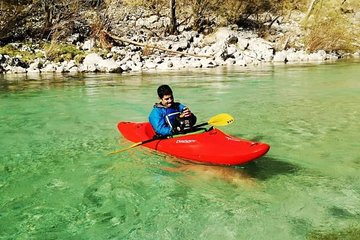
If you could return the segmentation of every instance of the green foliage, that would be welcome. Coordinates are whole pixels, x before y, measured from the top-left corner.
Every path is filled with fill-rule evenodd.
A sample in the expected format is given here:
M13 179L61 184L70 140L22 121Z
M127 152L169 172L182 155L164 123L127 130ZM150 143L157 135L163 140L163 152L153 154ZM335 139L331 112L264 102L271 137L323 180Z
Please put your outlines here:
M0 48L0 54L4 55L15 56L20 52L20 51L16 49L13 45L9 44L8 45L4 45L6 46Z
M44 56L42 52L35 52L31 50L22 50L18 47L12 44L8 44L0 48L0 54L5 55L7 55L11 57L20 57L24 62L29 63L33 62L36 58L43 58ZM23 49L31 49L27 47L26 47ZM26 45L21 45L24 46L28 46Z
M59 62L68 61L72 60L75 56L79 55L83 55L82 51L78 49L74 45L70 44L58 43L50 42L52 43L45 43L44 48L46 53L46 57L50 60L55 62ZM80 57L76 58L80 60Z
M79 53L81 54L77 54L74 58L75 63L78 64L82 63L86 56L86 54L84 53Z

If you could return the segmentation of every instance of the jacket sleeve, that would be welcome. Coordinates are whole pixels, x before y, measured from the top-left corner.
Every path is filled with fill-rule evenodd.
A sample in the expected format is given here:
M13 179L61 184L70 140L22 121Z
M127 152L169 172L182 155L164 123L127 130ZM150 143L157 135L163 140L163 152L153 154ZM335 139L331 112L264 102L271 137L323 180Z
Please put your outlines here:
M153 128L156 133L161 135L164 136L172 135L171 129L169 125L166 123L164 114L161 110L157 108L153 108L149 116L149 121L151 124Z

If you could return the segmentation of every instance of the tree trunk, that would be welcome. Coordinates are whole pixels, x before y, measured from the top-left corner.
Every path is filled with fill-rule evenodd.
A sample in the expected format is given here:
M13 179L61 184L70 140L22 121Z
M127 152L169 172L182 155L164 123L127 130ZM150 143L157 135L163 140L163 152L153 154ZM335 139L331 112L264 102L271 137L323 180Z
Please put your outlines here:
M176 21L177 23L176 14L176 0L170 0L170 28L169 30L170 34L176 34L177 32L177 26Z

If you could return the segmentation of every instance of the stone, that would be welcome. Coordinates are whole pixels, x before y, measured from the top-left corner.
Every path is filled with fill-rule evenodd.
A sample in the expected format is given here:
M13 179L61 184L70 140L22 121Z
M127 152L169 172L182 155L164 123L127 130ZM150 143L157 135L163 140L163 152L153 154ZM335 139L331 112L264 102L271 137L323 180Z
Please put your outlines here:
M95 40L93 39L88 39L90 40L86 40L82 46L81 49L84 50L90 50L94 47L95 43Z
M46 64L41 70L40 68L41 72L55 72L57 68L55 64L53 63L50 63Z
M96 53L91 53L89 54L84 58L83 63L84 66L96 65L104 59Z
M188 41L184 39L180 41L171 45L171 50L178 51L183 51L185 50L190 46Z
M276 52L273 58L273 62L287 62L287 56L285 51L279 51L281 52Z
M97 70L101 72L117 73L121 73L122 72L122 68L120 66L114 59L110 58L111 59L103 59L98 62L97 66Z
M151 60L147 60L146 62L145 60L144 67L144 68L149 69L155 69L157 65L153 62Z
M13 73L26 73L26 69L20 66L14 66L16 67L12 67L10 71Z

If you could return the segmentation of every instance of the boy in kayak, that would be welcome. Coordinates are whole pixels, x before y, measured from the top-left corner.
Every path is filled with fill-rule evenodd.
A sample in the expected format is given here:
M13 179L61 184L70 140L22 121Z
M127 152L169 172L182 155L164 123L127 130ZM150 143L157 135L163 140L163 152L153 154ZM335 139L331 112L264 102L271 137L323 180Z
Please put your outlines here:
M196 116L184 105L178 102L174 102L174 99L172 89L167 85L162 85L158 87L157 92L160 102L155 104L149 116L149 121L157 135L164 136L169 136L175 134L191 131L192 126L196 123Z

